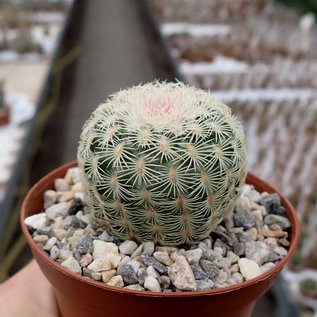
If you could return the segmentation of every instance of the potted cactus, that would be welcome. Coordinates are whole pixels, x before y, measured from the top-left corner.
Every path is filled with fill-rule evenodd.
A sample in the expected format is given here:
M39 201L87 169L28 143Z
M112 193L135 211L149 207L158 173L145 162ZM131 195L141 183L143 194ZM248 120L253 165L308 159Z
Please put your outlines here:
M21 217L22 227L33 253L44 273L55 288L57 299L63 316L146 316L150 313L154 316L190 315L203 316L215 315L245 317L250 316L257 298L267 290L295 250L299 234L299 226L294 210L287 200L273 187L246 171L246 152L242 127L228 107L212 98L209 93L180 83L163 83L155 82L120 91L96 109L83 127L78 149L78 162L72 162L50 173L32 188L24 202Z

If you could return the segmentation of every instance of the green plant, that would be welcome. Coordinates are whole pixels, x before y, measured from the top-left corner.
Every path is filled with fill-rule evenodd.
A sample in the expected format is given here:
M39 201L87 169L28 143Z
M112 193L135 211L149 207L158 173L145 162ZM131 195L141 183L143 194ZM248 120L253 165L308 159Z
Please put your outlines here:
M212 98L209 92L187 86L181 83L163 83L155 82L123 90L113 95L96 109L84 126L78 147L78 160L82 175L82 180L87 190L88 202L96 219L115 235L121 239L151 240L159 244L174 245L185 243L194 243L206 237L223 218L224 214L232 210L246 176L245 158L246 154L243 130L236 118L232 116L230 108Z

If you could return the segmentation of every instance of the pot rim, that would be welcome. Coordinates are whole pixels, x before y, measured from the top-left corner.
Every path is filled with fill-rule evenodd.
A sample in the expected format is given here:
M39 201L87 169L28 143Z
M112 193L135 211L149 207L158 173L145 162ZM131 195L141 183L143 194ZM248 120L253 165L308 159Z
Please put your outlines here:
M24 223L28 202L33 199L33 193L38 191L47 181L57 177L55 175L69 168L77 166L77 161L72 161L61 166L55 169L39 180L29 191L23 202L20 218L20 223L25 237L30 246L44 262L62 273L83 283L85 283L95 287L118 293L129 295L147 297L161 297L168 298L205 296L220 295L241 289L261 282L273 275L277 275L282 269L290 258L295 253L300 237L300 224L295 210L287 198L280 193L276 188L248 171L246 182L247 183L256 181L261 183L260 190L270 193L276 193L280 196L282 205L286 210L287 216L291 223L290 246L285 257L276 264L273 268L252 279L236 284L222 288L209 290L182 292L160 292L140 291L125 289L107 285L97 281L94 281L83 276L72 272L68 270L52 259L35 243L26 226ZM38 211L33 214L39 213Z

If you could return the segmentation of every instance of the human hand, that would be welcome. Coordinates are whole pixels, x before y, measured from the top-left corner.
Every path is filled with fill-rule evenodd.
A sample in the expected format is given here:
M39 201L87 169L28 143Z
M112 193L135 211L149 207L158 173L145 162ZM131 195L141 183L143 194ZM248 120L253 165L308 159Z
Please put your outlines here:
M0 285L0 316L15 317L58 317L60 316L53 288L44 276L35 260L32 260L29 264L4 283Z

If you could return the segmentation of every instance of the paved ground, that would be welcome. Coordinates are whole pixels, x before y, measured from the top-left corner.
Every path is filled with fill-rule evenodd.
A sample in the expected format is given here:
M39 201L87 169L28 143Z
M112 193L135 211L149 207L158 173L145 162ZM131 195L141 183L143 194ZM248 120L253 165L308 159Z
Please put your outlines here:
M140 1L122 0L114 0L104 1L96 0L84 1L80 0L71 28L67 35L68 48L80 41L82 49L76 64L68 68L64 75L61 88L61 98L57 108L51 116L45 129L39 151L34 161L32 173L32 182L36 181L50 170L65 162L75 159L78 139L82 125L94 108L107 97L107 95L118 90L132 85L157 79L168 80L172 79L173 75L166 64L163 53L153 29L149 26L149 22ZM273 302L267 295L260 302L253 317L266 317L271 314ZM26 249L14 269L19 268L31 255Z

